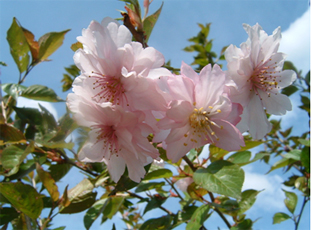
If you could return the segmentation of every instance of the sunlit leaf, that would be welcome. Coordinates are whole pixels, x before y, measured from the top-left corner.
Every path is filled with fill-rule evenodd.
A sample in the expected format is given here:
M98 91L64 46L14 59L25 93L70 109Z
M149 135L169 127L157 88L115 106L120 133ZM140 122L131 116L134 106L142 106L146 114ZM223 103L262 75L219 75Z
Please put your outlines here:
M104 198L95 202L89 210L85 213L83 221L86 229L90 229L93 223L98 217L102 212L106 206L105 204L107 204L107 199L109 198Z
M114 215L118 212L120 207L123 203L124 201L124 197L120 196L112 196L108 198L106 206L103 212L103 215L107 218L112 219Z
M270 169L266 174L267 174L276 169L285 167L295 162L297 160L295 160L291 158L283 158L281 159L273 164L273 165Z
M281 212L277 212L279 213L275 213L273 217L273 224L281 223L282 222L288 219L290 219L290 216L285 213Z
M173 172L172 174L171 170L162 168L163 169L160 169L150 172L145 176L144 180L150 180L162 178L169 178L173 176Z
M25 184L21 182L12 183L10 182L3 182L1 183L0 184L0 192L1 192L3 196L5 196L16 209L24 213L31 218L35 219L39 217L43 208L43 202L41 196L32 186Z
M7 39L10 46L10 51L13 58L15 62L16 63L20 73L22 73L27 70L27 68L29 64L29 54L30 49L28 44L21 26L20 26L18 21L14 16L11 26L7 32Z
M82 43L78 42L74 43L73 43L70 48L75 52L76 51L79 49L83 49L83 47Z
M35 63L38 57L39 51L39 45L37 41L36 41L34 36L33 33L26 29L22 27L23 32L29 46L32 56L32 62Z
M298 198L296 194L292 192L289 192L285 190L283 190L285 194L286 198L284 201L285 204L287 208L290 212L294 214L295 209L298 201Z
M243 152L239 152L235 153L228 158L227 160L235 164L237 164L241 166L247 164L249 161L251 157L251 152L249 151L241 151Z
M60 194L59 193L57 185L56 186L55 181L48 172L44 171L40 164L36 163L36 169L39 177L44 186L47 190L54 202L55 200L55 203L58 199Z
M186 230L199 230L208 216L208 211L209 213L210 207L207 205L202 205L196 209L186 227Z
M59 102L64 101L59 97L58 97L56 93L52 89L42 85L32 85L23 91L21 95L23 97L35 100L45 101L50 102Z
M44 61L51 55L62 45L64 38L65 34L70 30L64 30L66 31L58 32L51 32L46 34L39 38L38 42L40 47L39 49L39 53L38 58L40 61Z
M146 37L146 42L148 42L148 40L155 25L161 12L164 2L163 4L163 1L159 9L153 14L147 17L143 22L143 26L144 34Z
M242 192L241 197L241 199L239 201L239 214L242 214L252 207L256 200L256 196L262 191L258 191L251 189L250 190L246 190Z
M244 180L244 171L238 166L227 161L220 160L212 163L206 168L201 168L196 171L193 176L194 182L208 191L217 193L223 195L230 196L236 198L241 198L241 191Z

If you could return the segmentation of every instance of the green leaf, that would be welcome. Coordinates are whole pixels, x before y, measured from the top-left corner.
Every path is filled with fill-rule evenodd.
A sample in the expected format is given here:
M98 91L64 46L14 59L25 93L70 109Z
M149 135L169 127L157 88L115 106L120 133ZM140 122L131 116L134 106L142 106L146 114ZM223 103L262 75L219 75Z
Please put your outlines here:
M283 156L288 159L292 159L296 161L300 161L301 155L301 150L297 149L293 149L295 150L292 150Z
M186 227L186 230L199 230L208 216L208 211L209 213L210 207L207 205L202 205L196 209Z
M7 84L2 84L2 86L1 86L3 91L14 98L16 100L18 97L20 93L21 92L27 88L28 87L26 87L22 85L11 83L5 83Z
M6 66L8 65L4 62L0 61L0 65L5 66Z
M84 225L86 229L90 229L90 228L95 220L97 219L102 212L106 206L105 204L107 204L107 198L103 198L105 199L101 199L95 202L89 210L85 213L84 218Z
M74 43L73 43L70 48L75 52L76 51L79 49L83 49L83 47L82 43L78 42Z
M158 196L154 196L148 201L143 213L144 214L153 209L160 207L167 199L167 197Z
M27 156L27 155L33 151L34 151L34 144L35 143L31 142L30 143L25 149L25 146L17 145L11 145L5 148L2 152L0 159L2 163L3 168L7 170L11 170L6 174L6 176L10 176L18 172L19 168L20 165Z
M307 192L306 191L308 185L307 184L307 178L303 176L302 177L298 177L295 181L295 187L299 190L303 192Z
M58 201L59 195L60 195L58 189L57 184L56 186L55 181L48 172L44 171L40 164L36 163L36 168L38 175L44 186L47 190L51 197L54 202Z
M220 160L212 163L205 169L199 169L194 173L193 178L195 183L209 191L212 192L227 196L230 196L234 198L241 198L241 190L243 185L244 179L244 171L238 166L227 161Z
M166 215L158 218L153 218L148 220L143 223L139 229L142 230L152 229L152 230L169 229L169 228L171 221L171 217L170 215Z
M163 169L159 169L148 173L143 180L150 180L162 178L169 178L173 176L173 174L169 169L161 168Z
M301 151L301 160L300 158L303 167L305 167L306 172L309 173L310 171L310 147L305 146Z
M16 63L20 73L22 73L27 70L29 63L29 54L28 54L30 50L28 43L24 35L22 28L19 24L18 20L14 17L11 26L7 32L7 40L10 46L10 51L13 58L15 62Z
M43 208L43 201L41 196L32 186L25 184L21 182L12 183L10 182L3 182L1 183L0 184L0 191L5 198L9 200L12 205L18 210L22 212L31 218L35 219L39 217Z
M40 104L39 105L39 106L41 110L42 117L42 121L45 131L48 132L55 130L57 127L57 123L53 115L44 107Z
M124 201L124 197L118 196L112 196L108 198L106 206L103 212L103 215L107 218L112 219L115 214L119 211L119 209L123 203Z
M14 209L16 208L12 208L2 207L0 209L0 225L3 225L8 223L19 216L19 213Z
M306 139L298 139L299 143L301 143L303 145L310 147L310 140Z
M281 212L277 212L279 213L275 213L275 215L273 217L273 224L281 223L282 222L288 219L290 219L290 216L285 213Z
M147 17L143 22L143 26L144 34L146 37L145 41L148 42L149 38L154 27L157 21L162 9L164 3L162 1L162 3L159 9L153 14Z
M36 125L40 125L42 121L42 116L39 110L35 108L23 108L13 107L14 110L19 118L24 121L31 124Z
M64 38L65 34L70 30L64 30L66 31L58 32L51 32L44 35L38 40L39 46L39 52L38 59L41 61L46 61L46 59L56 51L63 43Z
M96 193L91 192L94 188L94 187L93 183L89 180L87 179L83 179L82 181L73 188L69 190L66 196L68 197L68 201L70 201L70 203L68 206L64 207L63 203L62 205L61 203L59 207L60 213L75 213L80 212L90 207L94 204L96 197Z
M15 142L23 140L26 142L25 137L22 132L14 127L7 124L0 124L0 139L4 141L5 142Z
M145 183L147 182L141 182L137 187L135 190L136 193L142 192L144 191L153 189L161 187L165 185L165 182L153 182L147 183L149 182Z
M228 158L227 160L235 164L237 164L241 166L247 164L249 161L251 157L251 152L249 151L241 151L243 152L239 152L235 153Z
M65 100L63 100L57 96L55 92L51 89L45 86L41 85L32 85L23 91L21 95L23 97L35 100L45 101L50 102L61 102Z
M242 222L238 223L238 225L231 228L229 229L232 230L252 230L253 221L250 219L244 219Z
M289 96L293 94L298 91L298 88L296 86L292 85L289 86L284 88L283 88L281 92L283 93L281 94L284 94L288 96Z
M62 178L68 173L72 166L69 164L54 164L49 167L50 174L52 178L56 181L58 181Z
M239 202L239 211L238 211L240 215L247 211L248 210L252 207L256 200L256 196L262 191L258 191L250 189L251 190L246 190L242 192L241 198Z
M296 160L289 158L282 158L282 159L274 163L272 167L270 169L266 174L267 174L276 169L280 168L285 167L295 162Z
M293 215L298 201L298 198L296 194L292 192L289 192L285 190L283 190L286 196L286 200L285 198L284 202L288 210L289 210Z

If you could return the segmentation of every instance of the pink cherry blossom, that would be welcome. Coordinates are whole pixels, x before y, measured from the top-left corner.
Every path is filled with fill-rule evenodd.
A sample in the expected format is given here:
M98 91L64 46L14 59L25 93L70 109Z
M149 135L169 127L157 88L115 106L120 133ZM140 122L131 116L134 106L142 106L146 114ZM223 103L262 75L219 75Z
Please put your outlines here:
M83 49L77 50L74 56L75 63L81 71L81 76L74 82L73 87L80 86L90 91L91 99L98 103L109 102L115 105L119 105L128 110L165 110L166 103L162 96L160 91L154 81L159 76L169 74L168 70L161 67L164 63L164 58L162 54L153 48L149 47L144 49L140 43L131 41L132 37L130 31L124 26L115 21L110 18L104 18L101 24L95 21L91 22L88 28L82 31L82 35L77 38L79 42L83 44Z
M91 162L105 162L112 178L116 183L124 172L126 165L128 170L129 176L133 181L139 182L144 177L145 173L144 166L150 163L159 156L158 151L149 143L147 136L153 131L147 124L143 123L144 119L144 114L138 111L134 112L126 111L120 106L114 106L110 103L104 103L100 104L93 101L88 96L89 93L82 87L75 87L75 93L68 94L67 105L72 112L77 124L91 129L89 133L89 138L82 148L79 153L79 157L82 161Z
M225 55L228 65L227 75L233 80L228 84L230 89L230 98L233 102L240 103L244 108L241 122L236 126L243 132L248 130L254 139L262 139L271 129L271 125L267 118L266 113L277 115L283 115L292 109L291 103L288 97L279 93L281 89L291 84L296 78L295 72L291 70L282 71L283 66L285 59L285 54L277 52L281 38L281 29L277 28L269 37L266 32L257 24L252 27L246 24L242 25L250 37L245 42L241 44L241 48L231 45L227 48Z
M162 146L166 149L168 158L172 160L172 162L176 162L190 150L193 148L200 147L208 143L212 143L219 147L229 151L237 150L244 145L244 141L243 137L239 131L234 125L240 121L239 115L243 112L241 106L237 104L232 104L225 91L225 85L226 81L225 74L217 64L213 68L209 64L201 70L200 74L197 74L191 67L184 63L182 63L180 76L171 77L167 78L167 85L171 94L174 99L170 103L165 117L159 121L158 125L159 129L170 130Z

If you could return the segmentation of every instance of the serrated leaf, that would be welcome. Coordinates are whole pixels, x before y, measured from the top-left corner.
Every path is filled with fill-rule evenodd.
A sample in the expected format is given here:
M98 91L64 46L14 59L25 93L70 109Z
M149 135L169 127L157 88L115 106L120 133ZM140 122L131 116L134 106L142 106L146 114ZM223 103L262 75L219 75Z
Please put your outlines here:
M95 202L89 210L85 213L83 221L86 229L90 229L90 228L95 220L97 219L104 209L106 207L107 201L108 198L104 198Z
M58 189L57 184L56 186L55 181L48 172L44 171L40 164L36 163L36 170L41 181L46 189L50 195L53 201L58 201L59 195L60 195Z
M296 194L292 192L289 192L285 190L283 190L285 194L286 198L284 201L285 204L288 210L289 210L293 215L298 201L298 198Z
M147 17L143 22L143 26L144 34L146 37L145 39L146 43L148 42L149 38L154 27L157 21L162 9L164 3L163 1L159 9L153 14Z
M161 216L163 217L149 219L143 223L139 229L142 230L153 229L151 230L165 229L169 229L170 224L171 220L171 216L169 215L165 215L167 216Z
M143 180L150 180L164 178L169 178L173 176L173 172L172 174L171 170L162 168L162 169L155 170L151 172L148 173Z
M25 184L21 182L12 183L10 182L3 182L1 183L0 184L0 191L3 196L10 201L11 204L18 210L24 213L31 218L35 219L39 217L43 208L43 201L41 196L32 186Z
M14 16L11 26L7 32L7 40L10 46L10 51L13 58L15 62L16 63L20 73L22 73L27 70L29 63L29 54L30 49L21 26L20 26L18 21Z
M63 43L64 38L65 34L70 30L64 30L66 31L56 32L51 32L44 35L38 40L39 46L39 53L38 58L40 61L44 61L58 49Z
M33 85L24 90L20 96L31 99L36 100L51 102L60 102L65 101L58 97L57 95L54 91L46 86L40 85Z
M273 217L273 224L281 223L282 222L288 219L290 219L290 216L285 213L281 212L277 212L279 213L275 213Z
M6 176L10 176L18 172L19 168L19 166L27 156L27 155L33 151L34 151L34 144L35 143L31 142L30 143L26 148L24 146L18 145L11 145L5 148L2 152L0 160L1 160L3 168L10 171L6 174Z
M241 198L241 190L243 185L244 179L244 171L238 166L227 161L220 160L212 163L205 169L199 169L195 172L193 176L194 182L208 191L235 198Z
M196 209L186 227L186 230L199 230L208 216L208 211L209 213L210 207L207 205L202 205Z

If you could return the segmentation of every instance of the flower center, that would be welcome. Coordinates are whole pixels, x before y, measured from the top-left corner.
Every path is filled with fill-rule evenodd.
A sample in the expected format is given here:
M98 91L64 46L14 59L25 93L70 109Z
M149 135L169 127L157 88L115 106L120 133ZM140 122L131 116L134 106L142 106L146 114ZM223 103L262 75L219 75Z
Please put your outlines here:
M277 92L280 88L278 85L279 81L280 83L281 81L279 73L282 71L276 71L277 66L277 62L271 63L270 64L267 62L271 62L272 59L268 59L264 64L262 59L260 66L259 64L254 70L252 75L248 81L248 82L251 81L252 85L250 91L254 91L258 96L258 89L259 89L268 94L268 97L270 97L271 92L277 94Z
M129 105L128 102L123 85L120 80L119 78L114 77L92 72L93 75L88 76L94 80L93 85L93 89L95 92L95 96L93 96L93 99L97 102L110 102L115 105Z
M118 154L118 153L121 149L118 142L118 138L115 132L115 130L113 126L96 125L91 127L98 129L97 134L97 139L96 143L100 142L98 141L103 141L103 148L108 155L104 156L108 159L110 159L111 155L114 154Z
M213 129L216 127L222 129L223 129L223 127L218 125L210 119L210 116L221 112L221 110L214 110L212 106L208 106L208 111L205 111L202 106L200 109L194 108L194 109L192 113L189 117L189 123L192 129L189 133L191 137L190 141L197 143L198 143L199 140L203 141L207 141L208 139L213 143L219 139ZM188 133L183 136L187 137ZM184 143L185 147L188 144Z

